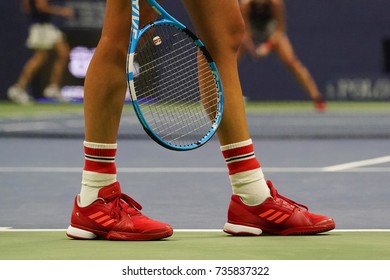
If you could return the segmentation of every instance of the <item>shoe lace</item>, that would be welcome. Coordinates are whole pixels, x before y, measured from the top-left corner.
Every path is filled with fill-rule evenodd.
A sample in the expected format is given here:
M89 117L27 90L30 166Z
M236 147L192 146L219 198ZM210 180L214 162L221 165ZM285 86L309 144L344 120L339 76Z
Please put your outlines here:
M142 206L128 195L121 193L105 202L111 202L112 206L110 210L110 216L115 217L120 217L120 215L121 211L125 211L126 213L134 216L135 215L139 215L142 208Z
M296 202L290 199L279 194L277 190L274 188L273 187L273 192L272 196L275 198L279 198L280 199L286 203L289 203L287 204L291 205L308 210L308 207L302 204Z

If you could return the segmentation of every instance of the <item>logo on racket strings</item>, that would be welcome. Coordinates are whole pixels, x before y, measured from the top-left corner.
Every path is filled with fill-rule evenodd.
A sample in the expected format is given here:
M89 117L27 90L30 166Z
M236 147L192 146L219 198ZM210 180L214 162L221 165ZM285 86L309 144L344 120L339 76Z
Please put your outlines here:
M162 42L161 37L157 36L156 35L153 39L154 46L155 44L156 46L161 44Z

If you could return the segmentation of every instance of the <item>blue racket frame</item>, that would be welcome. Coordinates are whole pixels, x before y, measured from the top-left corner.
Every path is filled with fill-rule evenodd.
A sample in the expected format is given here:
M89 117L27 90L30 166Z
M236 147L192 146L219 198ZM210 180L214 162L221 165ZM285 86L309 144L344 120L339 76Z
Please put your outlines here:
M189 151L200 147L210 140L216 132L221 122L223 113L224 98L222 84L219 73L215 64L201 40L184 25L178 21L165 10L154 0L146 0L151 7L161 16L161 19L148 24L141 29L139 29L140 19L140 13L139 0L131 0L132 4L132 21L130 38L130 42L128 50L127 65L127 81L132 105L139 120L145 131L155 142L168 149L178 151ZM214 122L209 131L200 139L195 143L187 145L174 145L168 142L163 139L151 129L144 117L141 109L139 105L135 91L134 80L133 66L136 47L140 37L150 28L157 25L172 25L182 30L194 39L195 44L201 49L207 58L210 69L211 69L217 85L217 93L218 107Z

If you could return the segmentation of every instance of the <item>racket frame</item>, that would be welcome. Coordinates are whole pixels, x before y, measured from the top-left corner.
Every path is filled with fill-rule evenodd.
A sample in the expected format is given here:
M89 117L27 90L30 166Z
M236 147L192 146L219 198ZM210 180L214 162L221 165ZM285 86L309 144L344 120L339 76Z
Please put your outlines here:
M155 142L168 149L178 151L189 151L200 147L210 140L216 132L222 120L224 99L222 84L219 73L215 64L206 48L202 42L194 33L168 13L165 9L154 0L146 0L148 4L152 7L161 18L153 22L147 24L140 29L140 13L139 0L131 0L132 4L132 20L129 46L127 58L126 75L130 96L131 102L135 111L136 115L145 131ZM193 39L195 44L201 49L207 60L215 80L217 89L217 108L213 123L208 132L200 139L195 143L184 145L174 145L161 138L148 124L144 117L135 92L133 67L135 51L140 37L149 29L157 25L171 25L179 29L180 29Z

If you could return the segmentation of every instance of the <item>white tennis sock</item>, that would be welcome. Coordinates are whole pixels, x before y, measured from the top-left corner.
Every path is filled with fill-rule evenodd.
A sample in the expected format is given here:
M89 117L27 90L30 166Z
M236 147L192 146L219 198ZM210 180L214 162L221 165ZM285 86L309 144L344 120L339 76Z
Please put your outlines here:
M246 205L252 206L261 204L263 202L269 197L271 197L270 192L260 165L254 154L254 149L251 138L248 140L223 146L221 146L221 149L229 170L229 177L231 182L233 194L238 195Z

